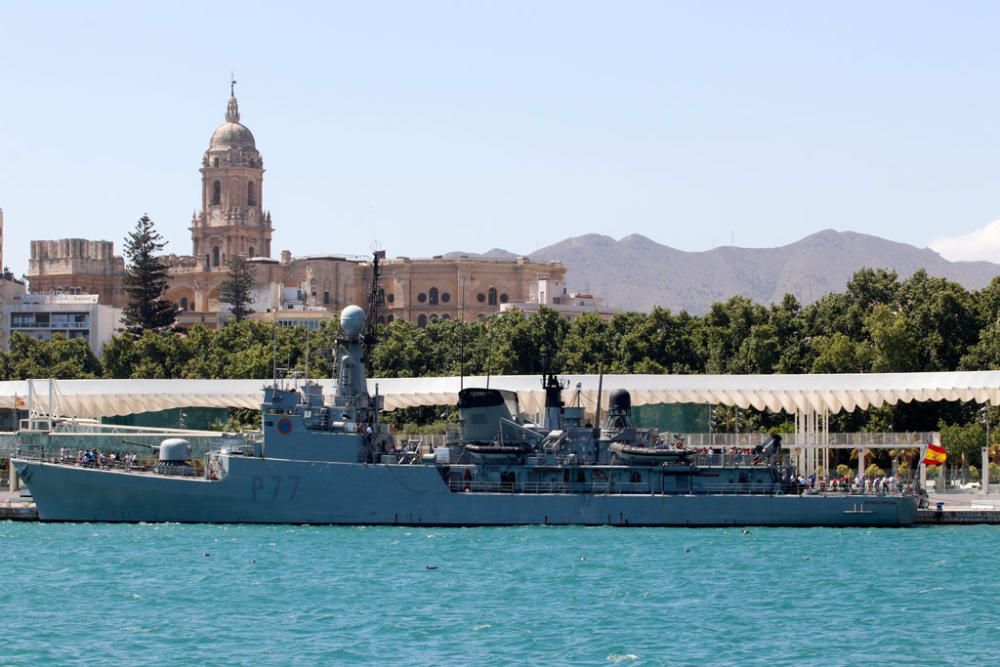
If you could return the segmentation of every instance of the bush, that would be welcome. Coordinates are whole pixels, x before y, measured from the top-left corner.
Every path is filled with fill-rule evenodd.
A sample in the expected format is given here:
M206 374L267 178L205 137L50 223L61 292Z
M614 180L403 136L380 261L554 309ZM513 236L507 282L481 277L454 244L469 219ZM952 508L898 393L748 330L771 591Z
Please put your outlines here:
M852 469L848 465L844 464L839 464L836 468L837 475L840 477L844 477L846 475L850 475Z

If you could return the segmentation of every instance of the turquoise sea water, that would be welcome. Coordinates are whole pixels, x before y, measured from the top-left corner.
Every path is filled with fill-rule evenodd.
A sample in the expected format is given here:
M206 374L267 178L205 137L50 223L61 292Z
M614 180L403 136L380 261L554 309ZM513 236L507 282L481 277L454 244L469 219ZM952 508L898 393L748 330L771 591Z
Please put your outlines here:
M1000 654L1000 528L987 526L898 529L749 529L645 529L544 527L451 529L0 523L0 665L90 664L251 665L387 664L408 665L706 665L998 664Z

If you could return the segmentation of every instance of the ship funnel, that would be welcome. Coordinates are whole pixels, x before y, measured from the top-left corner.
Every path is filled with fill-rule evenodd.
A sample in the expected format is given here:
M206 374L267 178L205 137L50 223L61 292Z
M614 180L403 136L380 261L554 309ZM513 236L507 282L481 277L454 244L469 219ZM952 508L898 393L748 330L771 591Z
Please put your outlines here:
M501 419L511 420L512 415L505 396L506 392L494 389L466 388L459 392L458 408L461 422L461 437L463 443L476 443L487 444L492 442L498 435Z

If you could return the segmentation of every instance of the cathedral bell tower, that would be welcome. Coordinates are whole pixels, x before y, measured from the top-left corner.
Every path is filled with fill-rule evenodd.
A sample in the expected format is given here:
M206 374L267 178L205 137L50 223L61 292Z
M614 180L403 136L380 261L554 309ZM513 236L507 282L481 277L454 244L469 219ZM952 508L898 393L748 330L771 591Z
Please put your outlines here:
M264 168L251 131L241 123L233 80L224 123L213 133L200 170L203 182L201 211L193 216L191 228L194 256L202 262L205 270L226 271L229 258L239 255L250 257L270 257L271 251L272 227L270 214L263 209L262 184Z

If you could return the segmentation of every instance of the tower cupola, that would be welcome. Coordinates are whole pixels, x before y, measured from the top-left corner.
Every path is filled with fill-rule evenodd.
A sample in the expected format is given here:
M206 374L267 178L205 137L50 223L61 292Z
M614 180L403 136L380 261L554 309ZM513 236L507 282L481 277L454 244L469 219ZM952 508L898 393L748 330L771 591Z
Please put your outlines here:
M231 84L231 90L223 123L215 129L203 158L201 170L203 185L201 213L196 214L191 227L194 256L200 258L207 270L225 270L230 258L237 255L252 257L270 257L272 229L270 216L263 207L263 162L250 129L240 122L240 112L234 88L235 80Z

